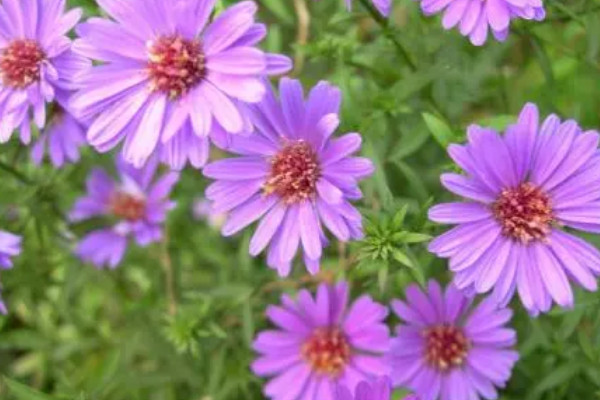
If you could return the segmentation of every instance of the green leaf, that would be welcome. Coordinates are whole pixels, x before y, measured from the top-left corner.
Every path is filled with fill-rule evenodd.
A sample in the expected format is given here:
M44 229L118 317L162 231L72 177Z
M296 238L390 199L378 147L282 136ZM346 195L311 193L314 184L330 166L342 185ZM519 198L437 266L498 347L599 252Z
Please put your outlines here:
M422 116L427 126L434 137L439 144L444 148L445 148L454 140L455 136L450 128L447 123L432 114L425 112Z
M580 372L582 365L576 362L568 362L556 368L551 372L535 387L534 392L540 394L548 391L557 387L564 383L569 381L572 377L576 375Z
M7 390L19 400L58 400L55 398L38 391L31 388L19 382L6 377L3 378L5 387L9 389Z
M394 249L392 253L393 258L400 263L410 268L414 267L413 266L412 260L404 253L398 249Z

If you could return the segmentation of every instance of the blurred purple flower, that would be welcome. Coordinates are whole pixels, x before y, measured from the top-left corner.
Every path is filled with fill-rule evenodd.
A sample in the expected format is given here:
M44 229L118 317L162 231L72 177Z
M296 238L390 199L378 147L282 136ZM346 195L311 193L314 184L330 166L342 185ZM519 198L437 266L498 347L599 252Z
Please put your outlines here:
M347 386L339 386L335 400L390 400L391 396L391 382L387 376L369 381L366 380L359 383L356 387L354 394Z
M421 0L421 8L425 15L432 15L440 12L444 13L442 25L447 30L457 26L461 34L469 37L472 44L479 46L486 42L489 29L496 40L503 41L508 37L510 21L517 18L540 21L545 18L545 11L542 0Z
M91 64L84 58L76 55L70 51L71 42L66 35L81 18L81 10L77 8L65 13L65 0L3 0L0 5L0 142L7 142L16 128L20 131L20 139L25 145L31 142L31 114L38 128L42 129L46 123L46 104L53 101L58 90L71 90L76 77L74 73L82 67Z
M430 280L427 293L423 293L417 285L410 285L406 291L407 303L397 299L392 302L392 309L405 323L396 328L397 337L392 340L389 358L392 368L391 376L395 385L411 388L421 400L432 400L493 399L497 398L496 387L504 387L510 377L513 366L520 356L510 348L516 344L516 332L504 325L512 318L512 311L507 308L499 308L488 297L474 308L472 301L451 285L443 292L437 282Z
M287 72L291 67L291 61L285 56L264 53L255 46L267 35L266 25L255 23L256 3L249 1L239 2L221 13L209 24L209 20L216 0L98 0L99 6L115 20L93 18L80 25L77 30L80 37L73 46L76 52L102 63L82 78L83 89L71 100L75 115L83 119L94 119L87 134L88 141L100 152L108 151L124 139L123 156L127 161L139 167L160 147L162 160L179 169L188 161L197 168L203 166L208 156L209 136L219 132L240 133L253 130L243 110L245 104L259 102L266 91L261 76Z
M94 169L87 180L88 194L77 201L69 215L70 221L77 222L99 216L111 217L114 221L112 226L94 231L85 236L77 246L76 253L82 260L92 263L98 267L108 266L113 269L119 264L124 254L129 236L133 238L140 247L162 239L162 228L167 214L176 204L167 198L180 175L173 172L165 174L153 182L157 167L157 161L150 161L143 169L137 169L123 161L119 160L116 165L120 176L120 182L116 182L101 169Z
M321 284L314 299L307 290L301 290L296 301L286 295L282 295L282 306L269 306L266 312L268 317L279 329L260 332L252 347L261 355L252 365L253 372L260 376L273 377L264 389L265 395L274 400L332 400L341 385L353 392L360 381L387 374L388 370L381 354L387 351L389 346L389 330L384 321L388 313L387 307L374 302L368 295L363 295L347 309L349 292L347 282L341 282L336 285Z
M13 267L13 263L11 258L16 256L21 253L21 245L22 239L21 237L5 231L0 231L0 269L9 269ZM0 299L0 313L5 314L7 313L7 309L1 297Z
M350 156L360 150L361 138L358 133L350 133L336 139L330 139L339 124L338 113L341 99L339 89L323 81L312 89L306 101L300 81L283 78L280 84L280 103L270 89L261 102L249 108L251 118L258 130L250 137L232 136L226 150L242 156L213 162L203 169L205 176L218 180L207 188L206 197L213 202L215 212L228 212L229 216L222 230L223 236L233 235L257 220L261 220L250 242L250 254L256 256L269 246L267 265L278 270L281 277L290 274L292 262L301 245L306 266L311 275L319 271L322 248L328 244L322 228L322 222L340 241L362 238L362 217L349 201L363 197L357 182L373 173L372 162L365 158Z
M534 315L550 310L553 300L562 307L571 307L574 301L569 279L573 280L588 290L593 291L597 289L596 277L600 274L600 252L593 246L563 230L563 226L595 233L600 233L600 181L597 176L600 169L599 134L594 131L583 132L576 122L571 120L562 123L556 115L550 115L540 127L537 106L527 103L515 125L510 126L503 137L492 130L475 126L468 127L468 145L450 145L448 151L453 160L466 172L466 176L453 173L442 174L442 183L448 190L469 200L463 202L440 204L429 210L429 217L432 221L459 225L431 242L429 250L438 256L450 259L449 267L455 273L454 282L458 288L483 294L493 288L493 298L502 305L507 305L517 289L525 308Z
M79 148L86 145L85 134L85 128L67 111L57 104L51 121L32 148L31 155L34 164L40 165L42 162L47 149L52 164L57 168L61 168L66 162L75 163L79 160L80 156Z

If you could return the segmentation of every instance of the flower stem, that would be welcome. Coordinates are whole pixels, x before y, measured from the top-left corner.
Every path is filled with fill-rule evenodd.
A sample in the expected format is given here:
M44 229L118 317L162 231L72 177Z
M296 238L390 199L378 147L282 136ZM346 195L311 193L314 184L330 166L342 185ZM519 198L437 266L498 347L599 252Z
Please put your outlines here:
M168 249L168 236L166 232L160 248L160 259L165 275L165 287L167 296L168 304L168 309L169 315L174 316L177 312L177 304L174 281L174 274L172 261Z

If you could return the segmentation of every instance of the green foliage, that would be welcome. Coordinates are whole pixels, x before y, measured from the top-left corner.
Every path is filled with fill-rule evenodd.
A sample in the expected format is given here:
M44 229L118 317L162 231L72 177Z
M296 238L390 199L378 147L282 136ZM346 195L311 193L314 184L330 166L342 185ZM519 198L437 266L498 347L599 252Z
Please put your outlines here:
M319 279L349 278L355 296L364 291L382 301L401 296L407 284L434 278L449 282L446 262L434 259L426 250L428 240L443 230L427 222L426 212L431 203L453 199L439 185L439 174L454 168L444 150L449 143L463 141L466 127L473 122L501 129L511 122L526 101L536 102L545 114L552 112L577 120L586 128L600 127L600 4L597 0L545 1L549 17L542 23L518 21L506 44L490 41L477 49L455 31L443 31L439 17L424 17L414 0L396 0L390 23L373 15L357 0L351 13L345 12L343 0L259 0L261 19L270 27L264 48L292 55L305 64L294 72L307 87L325 79L339 86L344 94L340 132L359 131L363 136L363 155L372 159L378 171L363 184L364 199L360 205L365 221L365 240L347 246L332 242L325 255L320 276L310 278L298 264L289 279L280 280L261 258L253 259L247 253L250 232L224 239L215 228L191 217L192 200L201 195L206 183L200 172L186 169L174 195L178 205L167 220L168 243L130 251L122 266L113 271L99 271L78 261L71 253L76 239L94 225L70 226L64 218L75 198L83 193L85 177L94 165L111 169L111 158L86 149L79 164L55 171L49 164L37 169L29 162L28 151L15 141L2 145L0 205L2 228L25 236L24 250L12 270L2 271L3 294L11 313L0 320L0 400L196 400L261 399L262 382L248 370L254 356L251 346L255 333L269 326L263 313L267 305L277 301L282 292L294 293L300 287L314 288ZM530 319L516 300L513 324L518 331L520 360L506 389L501 392L501 400L600 400L600 294L577 290L576 308ZM309 11L308 42L297 44L298 23L295 3L305 3ZM69 6L82 6L87 17L102 14L93 0L68 0ZM237 1L218 1L219 10ZM585 238L600 246L597 236Z

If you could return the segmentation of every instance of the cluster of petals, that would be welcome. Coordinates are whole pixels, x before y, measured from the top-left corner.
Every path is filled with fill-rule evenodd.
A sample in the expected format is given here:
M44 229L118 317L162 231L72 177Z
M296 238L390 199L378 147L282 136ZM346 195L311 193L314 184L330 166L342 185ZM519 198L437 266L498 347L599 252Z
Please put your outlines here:
M477 305L451 284L444 292L437 282L430 280L425 293L415 284L406 289L406 301L392 300L392 309L402 322L398 326L388 355L391 366L391 377L395 385L410 388L422 400L477 400L482 398L490 400L498 398L497 388L504 388L511 375L512 369L519 356L512 348L516 343L516 332L504 325L512 318L512 311L507 308L499 308L491 298L484 299Z
M600 273L600 253L594 246L563 228L600 233L600 167L599 134L594 131L583 131L574 120L562 121L555 115L550 115L540 124L538 109L534 104L527 104L523 109L516 124L509 126L503 136L491 129L474 126L469 127L467 145L450 145L447 152L465 174L448 173L441 176L443 186L465 200L434 206L429 212L429 218L435 222L459 225L430 242L429 250L438 256L449 259L449 266L454 275L454 285L473 294L492 291L492 297L501 305L507 304L517 290L524 306L534 315L550 310L553 301L563 307L573 307L574 298L571 281L593 292L597 289L597 277Z
M0 270L13 268L13 263L12 258L20 254L22 245L22 239L20 236L4 231L0 230ZM4 302L0 296L0 313L5 314L7 313L7 309Z
M129 239L133 238L138 246L145 246L162 238L162 227L168 212L175 206L175 202L169 200L169 195L179 177L179 173L169 172L155 179L158 163L155 157L144 168L138 169L120 159L116 162L120 181L113 180L104 170L97 168L92 171L87 180L87 194L76 201L69 215L70 222L78 222L94 218L105 218L108 226L92 231L82 238L76 249L76 254L84 261L89 262L98 267L106 267L115 268L123 258Z
M71 100L71 105L78 118L92 121L86 136L89 143L99 151L105 152L124 142L122 155L126 161L140 167L154 154L160 153L162 160L174 168L182 168L188 161L195 167L202 167L208 158L210 136L247 133L253 129L244 110L247 105L260 101L265 93L265 85L261 76L284 73L291 68L291 61L284 56L265 53L256 46L266 35L266 26L255 21L256 3L249 1L239 2L219 14L209 22L216 0L98 0L99 5L112 19L92 18L77 27L78 38L73 45L74 51L93 60L98 64L80 78L81 89Z
M321 283L314 298L307 290L301 290L295 300L283 294L280 306L269 306L266 312L268 317L277 328L259 333L252 347L261 355L252 365L253 372L259 376L272 377L264 389L265 396L274 400L334 400L341 390L349 390L352 394L362 381L373 379L386 374L388 369L383 356L389 345L389 330L384 321L388 313L387 307L374 302L369 296L363 295L349 305L349 290L347 282L340 282L334 285Z
M81 16L81 9L65 10L65 0L5 0L0 3L0 142L8 141L15 130L19 131L21 141L25 144L29 144L32 136L31 127L32 120L40 130L46 126L46 106L75 88L78 74L90 66L90 60L71 52L71 41L66 35L77 23Z
M350 202L363 197L357 182L373 173L373 165L369 159L351 156L361 148L361 135L352 132L337 138L332 137L339 124L340 91L329 83L321 82L312 89L306 99L300 81L284 78L280 80L279 98L269 89L262 101L249 107L249 116L256 129L252 135L231 137L226 150L240 156L216 161L207 165L203 170L204 176L217 180L206 189L206 198L212 201L213 212L229 214L221 232L226 236L233 235L256 221L260 220L250 242L250 252L254 257L268 247L267 264L282 276L288 276L295 256L301 248L307 270L314 275L319 270L323 247L328 244L323 227L327 228L340 241L362 238L362 217Z
M545 18L545 11L542 0L421 0L421 9L425 15L431 15L443 12L442 25L447 30L457 27L463 36L468 36L472 44L479 46L483 45L486 41L490 32L497 41L504 41L508 37L511 21L515 19L535 20L540 21Z

